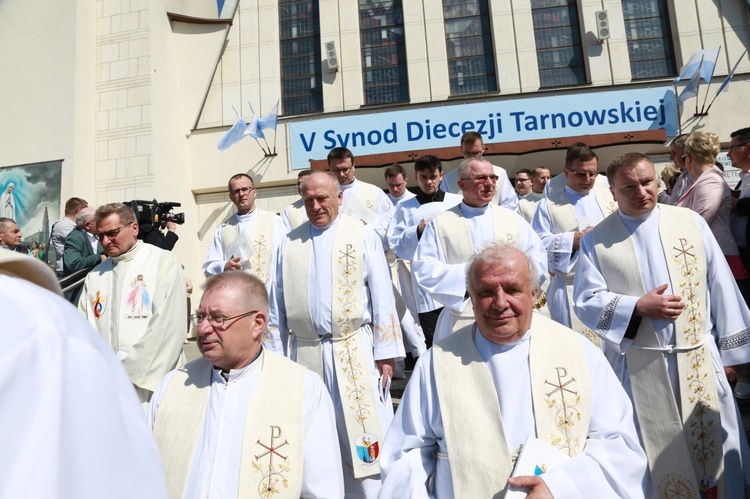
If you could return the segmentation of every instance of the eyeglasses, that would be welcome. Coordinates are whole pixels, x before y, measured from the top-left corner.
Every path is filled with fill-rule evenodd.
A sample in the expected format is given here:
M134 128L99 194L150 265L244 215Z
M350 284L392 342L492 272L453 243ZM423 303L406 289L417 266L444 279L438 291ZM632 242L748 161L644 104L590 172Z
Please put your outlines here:
M128 225L123 225L118 228L102 233L97 234L96 236L99 241L103 241L105 237L110 240L114 240L116 238L123 228L124 228Z
M528 178L515 178L516 182L522 182L529 181L532 179Z
M749 143L744 143L740 144L733 144L735 145L730 144L727 149L731 152L733 149L737 148L742 147L748 144Z
M232 196L236 196L242 194L247 194L251 192L257 190L253 187L245 187L236 189L230 191L230 195Z
M599 172L589 172L581 171L567 170L574 175L579 178L593 178L597 176Z
M489 175L485 175L481 174L479 175L475 175L466 177L462 177L462 180L473 180L477 182L483 183L488 181L494 183L496 183L499 178L496 174Z
M475 151L468 151L462 150L462 153L465 158L478 158L482 157L484 151L482 148L481 150Z
M336 174L345 174L349 172L353 167L354 166L348 166L350 167L338 168L329 168L329 172Z
M204 319L208 320L209 325L215 328L223 328L226 321L243 318L260 312L256 310L230 317L227 317L220 315L198 313L192 314L189 318L192 325L197 327L202 323Z

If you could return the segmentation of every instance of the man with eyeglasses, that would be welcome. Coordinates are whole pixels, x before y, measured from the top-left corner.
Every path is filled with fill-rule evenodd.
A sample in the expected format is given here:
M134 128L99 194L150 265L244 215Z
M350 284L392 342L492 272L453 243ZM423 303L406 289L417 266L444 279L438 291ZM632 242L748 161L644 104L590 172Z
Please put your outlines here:
M319 376L299 365L262 347L262 340L269 312L269 301L264 285L259 279L245 272L226 272L208 277L203 286L204 291L199 308L190 320L197 329L197 344L202 356L165 376L159 385L148 408L147 419L162 453L165 475L171 497L206 498L272 497L257 491L281 493L282 497L342 498L344 494L342 471L333 404Z
M394 413L388 388L396 360L405 358L400 326L393 295L390 273L379 237L370 227L340 212L342 195L335 177L326 172L315 172L302 183L302 194L309 221L289 233L279 250L279 264L272 294L268 332L263 345L279 353L288 351L289 357L320 375L327 387L334 403L344 472L344 483L347 497L376 498L380 489L379 450Z
M203 265L204 274L211 275L232 270L244 270L257 277L266 284L267 290L271 290L272 280L275 270L275 260L276 250L287 231L280 216L255 206L257 192L252 177L244 173L238 173L230 178L228 182L229 198L238 211L217 228L211 248Z
M172 253L137 239L138 227L135 215L130 207L121 203L112 203L98 207L94 216L97 234L107 258L87 275L78 305L88 320L116 353L129 377L142 404L147 403L158 383L165 374L184 362L183 347L186 333L185 320L187 313L186 282L180 265Z
M547 275L547 258L542 242L527 222L516 212L492 202L498 179L492 164L481 158L464 159L459 168L459 186L464 198L460 204L434 216L427 225L419 242L412 267L418 284L431 298L444 307L437 321L434 342L473 321L474 317L465 282L465 267L475 253L487 243L500 240L513 244L530 256L537 267L541 285Z
M589 337L593 341L597 340L571 311L572 303L570 299L581 237L607 216L616 210L614 200L606 184L597 183L598 169L598 157L589 147L580 142L569 147L566 153L564 175L567 182L563 188L549 190L546 197L540 201L532 222L533 229L540 235L548 254L548 265L552 278L546 293L548 309L552 319Z
M532 186L531 179L532 174L531 170L525 168L518 171L515 176L514 183L514 187L518 196L519 200L530 194L532 191Z
M355 159L351 151L344 147L338 147L331 150L327 157L329 171L338 180L343 197L341 212L358 219L372 227L381 239L382 246L387 247L386 232L387 227L393 205L391 201L382 189L372 184L359 180L355 176Z
M683 195L694 181L694 177L687 169L685 165L685 143L690 134L683 134L674 138L670 145L670 158L676 167L680 169L681 173L676 182L670 197L670 204L674 205Z
M85 207L76 214L76 228L71 231L66 238L63 253L63 277L71 275L78 271L101 263L107 258L104 254L104 250L96 235L95 210L91 207ZM66 297L72 304L77 306L82 290L82 285L73 291L66 292Z
M518 198L505 170L503 168L493 165L494 173L498 178L497 187L493 197L492 202L516 211L518 204ZM484 146L481 134L470 130L462 135L460 143L461 151L464 159L483 159ZM458 181L461 178L457 168L443 175L440 187L444 192L448 192L461 195L461 191Z
M415 194L408 190L407 187L408 180L406 176L406 171L402 165L394 163L386 168L384 172L385 181L389 192L388 197L394 206L399 203L415 197Z

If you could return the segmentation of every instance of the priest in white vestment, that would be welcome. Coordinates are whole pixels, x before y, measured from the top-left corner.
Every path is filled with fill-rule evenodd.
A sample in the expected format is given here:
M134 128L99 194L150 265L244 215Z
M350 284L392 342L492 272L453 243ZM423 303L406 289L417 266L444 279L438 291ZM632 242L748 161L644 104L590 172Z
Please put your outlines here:
M333 405L325 386L318 375L262 347L262 336L267 324L269 302L264 286L259 279L246 273L231 272L212 276L205 282L200 307L191 319L197 330L197 343L202 357L167 375L159 385L149 406L148 421L162 453L170 497L231 499L269 497L292 498L340 498L344 496L343 479Z
M378 235L384 248L387 248L386 232L393 205L391 201L381 188L374 185L357 179L355 175L355 160L351 151L344 147L338 147L331 150L327 157L328 169L338 181L343 195L340 212L360 220L370 226Z
M418 284L431 298L445 307L438 321L435 342L451 329L439 327L442 321L453 321L457 327L464 322L471 322L471 315L465 280L465 268L470 258L486 244L495 241L511 242L531 256L537 267L541 285L547 275L547 254L539 237L525 220L515 212L503 207L491 204L498 179L490 163L483 159L466 159L461 163L459 184L463 195L463 201L458 205L432 218L426 227L418 244L412 267Z
M546 292L547 305L552 319L579 332L585 328L571 312L572 305L569 301L569 295L572 291L573 280L580 247L580 238L604 218L617 209L604 177L598 175L598 157L587 145L577 144L568 148L565 160L564 176L565 186L549 192L548 196L540 201L531 225L543 241L548 254L548 267L552 277Z
M78 306L92 325L116 353L131 380L142 403L146 403L162 377L184 361L183 346L187 330L187 306L186 283L180 264L172 253L138 240L138 226L135 215L129 206L119 203L100 206L95 213L97 235L108 258L92 270L86 277Z
M288 231L280 216L255 206L257 192L253 179L245 173L240 173L231 177L228 183L229 196L238 211L217 228L212 245L202 269L207 276L230 270L244 270L261 279L266 285L267 291L271 290L271 281L275 273L275 262L276 250Z
M580 335L534 312L537 290L536 265L512 245L495 243L478 253L466 272L476 322L439 341L419 360L385 440L382 461L384 473L382 497L417 498L496 498L509 484L523 496L531 491L535 497L574 498L642 498L647 471L646 457L638 441L630 401L601 352ZM549 454L563 453L560 464L530 473L509 478L521 446L536 439L552 447ZM536 462L549 462L545 453Z
M0 496L10 498L100 499L168 498L159 453L143 417L143 412L121 364L109 347L91 328L83 317L62 296L56 276L46 264L30 256L8 251L0 251L0 295L6 338L15 337L0 352L0 364L4 372L0 379L0 443Z
M750 315L719 247L703 219L690 210L657 204L658 186L652 162L646 155L630 153L617 158L608 166L607 174L618 209L582 239L574 292L575 310L580 319L606 341L608 359L633 401L641 438L648 455L651 474L648 492L651 497L677 485L686 492L683 497L746 497L748 478L748 448L742 423L722 367L743 365L750 361Z
M263 345L282 354L289 346L289 357L320 374L332 397L335 408L344 468L347 497L377 497L380 484L378 459L383 437L394 414L388 389L395 361L405 357L392 291L390 275L379 237L358 220L339 214L342 195L335 178L326 172L316 172L303 181L302 190L309 221L291 232L280 249L279 265L272 295L269 328Z
M518 198L505 170L498 166L492 165L495 174L498 178L497 183L497 187L493 194L492 203L500 205L512 210L517 210L518 204ZM470 131L463 134L461 138L461 151L464 159L482 159L484 151L484 146L482 137L478 132ZM461 175L458 168L445 174L442 179L439 188L445 192L459 195L463 193L459 185Z
M416 250L427 224L433 216L461 203L462 197L455 194L447 193L440 189L439 185L443 177L442 164L435 155L424 155L414 162L415 178L418 184L418 192L416 196L397 205L389 224L387 234L389 245L395 254L400 258L411 263L415 258ZM417 283L414 273L410 272L410 285L417 314L424 335L418 352L411 351L416 358L431 346L438 317L443 306L431 298Z

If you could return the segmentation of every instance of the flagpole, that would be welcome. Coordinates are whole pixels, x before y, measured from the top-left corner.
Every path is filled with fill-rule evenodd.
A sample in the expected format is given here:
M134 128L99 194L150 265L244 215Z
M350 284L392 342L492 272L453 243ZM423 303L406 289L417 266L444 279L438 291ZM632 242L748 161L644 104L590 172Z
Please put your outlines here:
M708 108L705 110L707 115L712 105L719 95L729 84L737 68L747 53L747 48L743 53L730 71L725 80L722 84L712 100L709 104Z
M710 81L709 79L708 86L706 89L706 93L704 97L704 101L701 107L701 114L704 115L705 104L706 104L707 98L712 80L713 75L713 73ZM719 46L717 53L717 61L719 55L721 51L722 46ZM696 105L698 100L696 95ZM706 115L708 111L705 111Z
M276 122L276 126L274 129L274 142L273 153L275 156L276 152L277 136L277 131L278 121ZM277 107L279 103L279 99L277 99Z

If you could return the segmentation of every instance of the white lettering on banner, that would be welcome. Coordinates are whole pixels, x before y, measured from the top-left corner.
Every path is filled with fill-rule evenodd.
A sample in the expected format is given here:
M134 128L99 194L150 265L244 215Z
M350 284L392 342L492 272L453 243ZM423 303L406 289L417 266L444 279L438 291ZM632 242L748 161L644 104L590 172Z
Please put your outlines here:
M289 122L292 163L294 169L307 168L309 160L324 159L330 150L336 147L347 147L355 156L458 146L458 138L469 130L482 134L485 144L597 134L665 129L667 136L675 136L677 129L674 94L671 87L659 87L500 100L429 107L415 107L379 113L359 113L354 115Z

